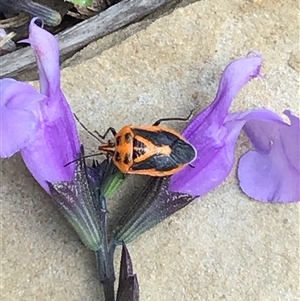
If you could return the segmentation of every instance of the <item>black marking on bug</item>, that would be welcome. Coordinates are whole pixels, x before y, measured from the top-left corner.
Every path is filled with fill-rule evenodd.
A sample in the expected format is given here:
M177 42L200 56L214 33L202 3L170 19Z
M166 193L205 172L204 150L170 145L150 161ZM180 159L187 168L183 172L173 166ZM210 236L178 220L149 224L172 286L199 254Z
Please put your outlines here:
M114 158L116 162L120 162L121 161L121 157L119 152L115 152L114 157Z
M131 160L131 155L127 153L126 153L124 158L123 163L127 165L130 163L132 159Z
M178 167L179 165L175 162L172 160L170 156L156 155L150 157L143 161L136 163L133 164L131 168L133 170L145 170L154 169L158 171L169 171L174 169Z
M171 151L172 149L170 156L172 159L173 160L179 164L187 164L194 160L197 154L195 149L192 145L185 141L180 139L176 143L171 146Z
M117 136L116 139L116 145L120 145L121 141L121 137L119 136Z
M137 139L134 139L133 142L133 147L137 149L142 149L146 148L146 145L144 143Z
M179 140L180 140L177 136L172 133L162 130L155 131L151 131L140 129L133 129L134 134L145 138L155 145L160 147L164 145L172 146L172 144Z
M133 152L133 160L137 159L139 157L142 155L144 155L146 153L145 146L145 145L141 142L141 146L142 145L145 147L134 147Z
M151 131L136 129L134 129L134 133L141 136L146 138L152 143L157 146L169 146L171 150L171 154L167 155L156 154L140 162L132 164L131 170L140 170L155 169L158 171L169 171L174 169L181 165L189 164L196 156L196 152L192 145L185 141L181 139L177 136L172 133L163 130L157 131Z
M128 144L132 142L132 135L130 133L126 133L124 136L125 140L125 143Z

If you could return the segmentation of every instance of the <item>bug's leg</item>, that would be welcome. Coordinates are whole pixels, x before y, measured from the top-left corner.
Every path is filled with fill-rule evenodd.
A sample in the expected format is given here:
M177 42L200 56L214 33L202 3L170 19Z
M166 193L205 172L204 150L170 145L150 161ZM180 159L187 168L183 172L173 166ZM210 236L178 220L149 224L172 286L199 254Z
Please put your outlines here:
M101 135L98 131L94 131L94 133L96 133L100 138L104 140L109 133L110 132L114 135L112 136L116 136L117 132L116 131L113 127L109 127L103 135Z
M191 117L193 113L193 110L191 110L189 114L186 118L180 118L176 117L172 118L163 118L156 121L153 125L154 126L158 126L161 122L168 121L188 121Z
M191 164L189 164L187 165L191 168L195 168L195 166Z

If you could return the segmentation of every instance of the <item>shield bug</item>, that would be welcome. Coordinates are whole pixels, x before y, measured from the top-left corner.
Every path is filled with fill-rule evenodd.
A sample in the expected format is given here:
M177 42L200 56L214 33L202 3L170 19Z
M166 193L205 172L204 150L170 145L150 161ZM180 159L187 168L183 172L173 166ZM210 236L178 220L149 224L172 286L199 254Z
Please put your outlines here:
M183 136L168 127L160 126L160 123L164 121L187 121L191 117L192 113L186 118L165 118L157 120L152 126L133 126L129 125L125 126L118 132L112 127L108 128L104 135L100 135L97 131L95 131L100 138L104 140L110 132L113 134L113 139L101 144L98 149L100 153L111 157L114 163L122 173L129 174L136 174L154 176L156 177L169 176L179 171L192 162L196 157L196 150Z

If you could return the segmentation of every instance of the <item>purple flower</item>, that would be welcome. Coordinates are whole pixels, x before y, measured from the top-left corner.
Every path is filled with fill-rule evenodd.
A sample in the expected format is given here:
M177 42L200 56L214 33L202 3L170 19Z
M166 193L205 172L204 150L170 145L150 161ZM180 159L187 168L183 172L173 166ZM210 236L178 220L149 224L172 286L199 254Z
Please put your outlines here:
M243 128L255 149L244 154L240 160L238 168L238 176L242 190L248 195L253 198L263 202L270 201L287 203L290 202L300 201L300 154L299 150L300 146L300 120L289 111L287 110L283 112L290 120L290 125L281 121L276 122L252 121L248 121Z
M30 43L35 54L38 65L40 78L40 92L36 91L33 87L25 83L19 82L12 79L4 79L0 80L0 90L1 94L0 101L1 109L0 132L1 145L0 150L0 157L7 158L20 151L23 159L29 170L42 187L49 193L49 188L47 182L51 183L65 181L69 181L74 178L75 164L71 164L65 167L67 163L77 158L80 152L80 143L73 114L61 90L60 85L59 50L57 40L49 33L35 24L36 18L31 21L29 29L29 39L24 41Z
M288 112L284 113L291 119L291 125L286 124L278 115L268 109L260 109L239 113L229 113L229 108L233 100L242 87L252 79L259 76L263 58L257 53L252 53L252 55L235 60L224 70L215 100L192 121L183 132L184 137L197 148L197 157L193 164L195 168L186 168L171 177L170 190L197 196L204 195L223 182L233 168L235 144L242 128L244 129L255 149L244 155L241 160L238 173L242 190L252 197L260 201L287 202L293 202L300 201L300 169L299 150L300 144L299 119Z
M291 202L300 200L299 185L300 179L299 172L300 168L299 151L300 142L299 127L299 119L286 110L285 114L291 119L291 125L287 124L274 112L264 109L259 109L238 113L229 113L229 108L235 96L244 85L252 79L259 76L263 58L257 53L253 53L253 55L235 60L225 69L220 82L217 95L212 104L205 109L188 125L183 134L188 141L192 143L197 150L197 157L193 163L194 168L188 166L171 177L159 178L150 178L143 189L130 199L131 205L124 208L124 212L114 232L114 240L115 244L129 243L174 213L191 203L197 196L201 196L207 193L223 182L230 172L233 166L235 145L241 130L244 129L255 149L247 153L242 157L239 168L239 177L242 189L251 197L263 201Z
M36 18L30 22L28 43L30 43L35 53L40 75L40 92L36 91L32 86L12 79L4 79L0 81L1 101L1 141L0 156L6 158L20 151L24 161L32 174L39 183L51 196L54 203L58 205L61 212L73 227L82 241L89 249L96 251L100 249L102 245L103 232L100 225L101 221L95 204L99 201L98 186L103 176L100 169L88 168L83 158L67 166L67 163L83 156L83 147L81 148L76 127L74 116L61 90L60 85L59 51L56 39L49 33L35 24Z

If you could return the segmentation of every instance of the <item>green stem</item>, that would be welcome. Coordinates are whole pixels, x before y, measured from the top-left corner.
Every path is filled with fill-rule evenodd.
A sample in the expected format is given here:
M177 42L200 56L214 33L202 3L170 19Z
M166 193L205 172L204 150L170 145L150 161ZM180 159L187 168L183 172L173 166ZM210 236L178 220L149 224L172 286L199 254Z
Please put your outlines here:
M110 161L105 172L106 176L104 176L105 180L101 185L101 189L102 195L106 197L106 198L111 197L114 195L124 182L126 176L118 170L118 169L112 161Z
M99 195L99 203L98 214L100 219L100 223L101 231L103 234L103 239L102 244L100 249L95 252L96 254L99 281L102 283L104 291L105 297L105 301L114 301L115 299L114 284L115 280L114 267L113 262L114 248L108 247L107 224L107 214L106 199L101 195Z
M112 283L110 283L106 285L103 284L105 299L105 301L115 301L114 290L114 284Z
M111 272L113 272L113 264L111 260L108 260L108 255L102 247L100 250L96 251L96 257L98 269L98 274L99 280L101 283L103 287L105 297L105 301L114 301L115 299L114 286L114 280L115 282L114 272L112 275Z

